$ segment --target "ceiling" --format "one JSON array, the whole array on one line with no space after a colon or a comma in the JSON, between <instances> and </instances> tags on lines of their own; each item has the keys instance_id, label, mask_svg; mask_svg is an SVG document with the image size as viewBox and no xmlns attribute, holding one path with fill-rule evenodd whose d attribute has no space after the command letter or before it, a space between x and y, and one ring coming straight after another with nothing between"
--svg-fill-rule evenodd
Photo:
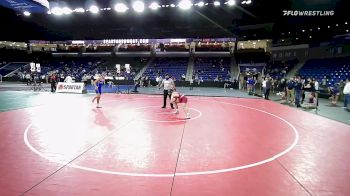
<instances>
[{"instance_id":1,"label":"ceiling","mask_svg":"<svg viewBox=\"0 0 350 196\"><path fill-rule=\"evenodd\" d=\"M108 11L103 11L95 15L87 12L61 16L49 15L45 12L41 13L33 13L30 17L26 17L20 12L15 12L6 8L0 7L0 17L6 19L2 21L3 29L0 33L0 40L22 41L31 40L54 40L77 39L108 39L131 38L183 38L236 37L242 40L256 39L283 39L299 37L298 41L302 42L309 41L319 41L323 39L330 39L333 35L345 31L346 26L337 32L330 31L324 32L307 32L315 34L311 40L306 32L304 38L299 31L304 28L309 29L321 26L335 25L338 21L343 24L346 20L350 22L347 6L347 0L252 0L252 5L242 5L238 2L233 8L222 4L218 8L211 5L193 8L187 11L168 7L161 8L155 12L147 11L140 14L136 13L130 9L127 13L119 14L112 10ZM283 10L334 10L334 16L310 16L306 17L290 16L283 16ZM78 0L70 0L64 4L72 9L80 7L88 8L92 1ZM98 7L113 7L111 0L98 0ZM175 3L179 1L160 0L159 4L167 4ZM125 4L130 5L129 0Z\"/></svg>"}]
</instances>

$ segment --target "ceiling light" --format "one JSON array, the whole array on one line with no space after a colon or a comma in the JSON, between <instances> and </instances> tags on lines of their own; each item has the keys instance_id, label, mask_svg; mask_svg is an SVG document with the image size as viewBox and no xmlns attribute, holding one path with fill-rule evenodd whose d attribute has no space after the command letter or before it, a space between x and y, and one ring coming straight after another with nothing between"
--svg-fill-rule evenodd
<instances>
[{"instance_id":1,"label":"ceiling light","mask_svg":"<svg viewBox=\"0 0 350 196\"><path fill-rule=\"evenodd\" d=\"M83 13L86 11L82 8L78 8L74 10L74 12Z\"/></svg>"},{"instance_id":2,"label":"ceiling light","mask_svg":"<svg viewBox=\"0 0 350 196\"><path fill-rule=\"evenodd\" d=\"M246 1L246 4L251 4L252 2L253 1L250 0Z\"/></svg>"},{"instance_id":3,"label":"ceiling light","mask_svg":"<svg viewBox=\"0 0 350 196\"><path fill-rule=\"evenodd\" d=\"M221 3L219 1L215 1L214 4L214 6L220 6Z\"/></svg>"},{"instance_id":4,"label":"ceiling light","mask_svg":"<svg viewBox=\"0 0 350 196\"><path fill-rule=\"evenodd\" d=\"M246 4L246 1L242 1L241 4Z\"/></svg>"},{"instance_id":5,"label":"ceiling light","mask_svg":"<svg viewBox=\"0 0 350 196\"><path fill-rule=\"evenodd\" d=\"M63 14L63 13L62 9L58 7L55 7L51 9L52 14L57 15L58 15L58 16Z\"/></svg>"},{"instance_id":6,"label":"ceiling light","mask_svg":"<svg viewBox=\"0 0 350 196\"><path fill-rule=\"evenodd\" d=\"M236 1L234 0L228 0L227 3L229 6L232 6L236 4Z\"/></svg>"},{"instance_id":7,"label":"ceiling light","mask_svg":"<svg viewBox=\"0 0 350 196\"><path fill-rule=\"evenodd\" d=\"M121 3L117 3L116 5L115 3L114 10L117 12L124 13L125 12L129 9L125 4Z\"/></svg>"},{"instance_id":8,"label":"ceiling light","mask_svg":"<svg viewBox=\"0 0 350 196\"><path fill-rule=\"evenodd\" d=\"M172 8L177 6L174 5L176 4L170 4L170 8L171 6Z\"/></svg>"},{"instance_id":9,"label":"ceiling light","mask_svg":"<svg viewBox=\"0 0 350 196\"><path fill-rule=\"evenodd\" d=\"M89 11L94 14L97 14L99 12L99 8L96 6L94 5L90 7Z\"/></svg>"},{"instance_id":10,"label":"ceiling light","mask_svg":"<svg viewBox=\"0 0 350 196\"><path fill-rule=\"evenodd\" d=\"M203 7L204 6L204 2L202 1L198 3L197 4L198 7Z\"/></svg>"},{"instance_id":11,"label":"ceiling light","mask_svg":"<svg viewBox=\"0 0 350 196\"><path fill-rule=\"evenodd\" d=\"M192 3L191 1L187 0L184 0L180 1L180 2L178 6L181 8L179 9L187 10L191 8L193 4Z\"/></svg>"},{"instance_id":12,"label":"ceiling light","mask_svg":"<svg viewBox=\"0 0 350 196\"><path fill-rule=\"evenodd\" d=\"M23 12L24 16L30 16L32 14L30 12L26 11Z\"/></svg>"},{"instance_id":13,"label":"ceiling light","mask_svg":"<svg viewBox=\"0 0 350 196\"><path fill-rule=\"evenodd\" d=\"M159 4L155 2L152 2L154 3L150 3L152 4L148 7L153 10L158 10L156 9L160 8Z\"/></svg>"},{"instance_id":14,"label":"ceiling light","mask_svg":"<svg viewBox=\"0 0 350 196\"><path fill-rule=\"evenodd\" d=\"M66 7L62 8L63 15L64 14L68 15L72 13L72 10L70 8Z\"/></svg>"},{"instance_id":15,"label":"ceiling light","mask_svg":"<svg viewBox=\"0 0 350 196\"><path fill-rule=\"evenodd\" d=\"M135 2L134 2L132 6L135 12L136 12L140 13L144 11L144 3L141 1L137 1Z\"/></svg>"}]
</instances>

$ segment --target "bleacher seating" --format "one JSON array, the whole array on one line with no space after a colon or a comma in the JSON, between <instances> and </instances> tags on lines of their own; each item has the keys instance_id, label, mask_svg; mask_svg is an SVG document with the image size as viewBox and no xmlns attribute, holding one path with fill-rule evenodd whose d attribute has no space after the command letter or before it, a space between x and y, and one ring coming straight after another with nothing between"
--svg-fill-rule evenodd
<instances>
[{"instance_id":1,"label":"bleacher seating","mask_svg":"<svg viewBox=\"0 0 350 196\"><path fill-rule=\"evenodd\" d=\"M5 76L13 71L26 65L28 63L19 63L15 62L13 63L9 63L8 65L4 66L0 69L0 75Z\"/></svg>"},{"instance_id":2,"label":"bleacher seating","mask_svg":"<svg viewBox=\"0 0 350 196\"><path fill-rule=\"evenodd\" d=\"M275 61L268 63L266 70L266 74L267 74L271 77L275 79L280 79L284 77L285 77L286 73L288 73L298 62L298 60L296 59L292 60L290 60L283 62L279 61Z\"/></svg>"},{"instance_id":3,"label":"bleacher seating","mask_svg":"<svg viewBox=\"0 0 350 196\"><path fill-rule=\"evenodd\" d=\"M156 58L153 62L146 70L144 73L146 76L150 77L150 79L154 80L157 76L157 74L160 74L163 78L166 73L168 73L169 74L177 80L181 79L182 74L186 74L188 66L188 58Z\"/></svg>"},{"instance_id":4,"label":"bleacher seating","mask_svg":"<svg viewBox=\"0 0 350 196\"><path fill-rule=\"evenodd\" d=\"M340 82L341 80L345 81L346 79L350 77L350 57L343 57L339 58L317 59L308 60L305 64L299 71L299 75L306 78L314 78L319 81L320 81L326 76L328 79L328 85L333 85Z\"/></svg>"},{"instance_id":5,"label":"bleacher seating","mask_svg":"<svg viewBox=\"0 0 350 196\"><path fill-rule=\"evenodd\" d=\"M198 58L195 60L194 69L194 73L197 74L200 79L201 77L203 81L214 81L214 79L218 76L223 80L228 80L230 77L229 70L230 72L230 58Z\"/></svg>"}]
</instances>

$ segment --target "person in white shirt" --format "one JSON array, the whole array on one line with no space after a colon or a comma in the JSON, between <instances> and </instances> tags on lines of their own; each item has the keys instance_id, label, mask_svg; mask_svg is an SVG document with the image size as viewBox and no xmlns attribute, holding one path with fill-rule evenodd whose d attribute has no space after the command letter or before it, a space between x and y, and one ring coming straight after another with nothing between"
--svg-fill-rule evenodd
<instances>
[{"instance_id":1,"label":"person in white shirt","mask_svg":"<svg viewBox=\"0 0 350 196\"><path fill-rule=\"evenodd\" d=\"M266 85L267 81L265 77L262 82L263 93L262 98L264 98L264 96L266 93Z\"/></svg>"},{"instance_id":2,"label":"person in white shirt","mask_svg":"<svg viewBox=\"0 0 350 196\"><path fill-rule=\"evenodd\" d=\"M73 80L71 76L69 75L67 75L64 81L64 82L69 83L73 83Z\"/></svg>"},{"instance_id":3,"label":"person in white shirt","mask_svg":"<svg viewBox=\"0 0 350 196\"><path fill-rule=\"evenodd\" d=\"M350 79L347 79L346 82L345 86L343 90L344 98L344 106L345 110L347 108L350 101L350 81L349 81Z\"/></svg>"},{"instance_id":4,"label":"person in white shirt","mask_svg":"<svg viewBox=\"0 0 350 196\"><path fill-rule=\"evenodd\" d=\"M163 85L164 90L163 93L164 100L163 98L163 107L161 108L166 108L166 100L168 96L170 100L171 99L171 95L173 90L175 90L175 85L174 81L170 78L169 74L166 74L165 78L159 86L159 90ZM174 104L170 103L172 109L174 109L173 105Z\"/></svg>"}]
</instances>

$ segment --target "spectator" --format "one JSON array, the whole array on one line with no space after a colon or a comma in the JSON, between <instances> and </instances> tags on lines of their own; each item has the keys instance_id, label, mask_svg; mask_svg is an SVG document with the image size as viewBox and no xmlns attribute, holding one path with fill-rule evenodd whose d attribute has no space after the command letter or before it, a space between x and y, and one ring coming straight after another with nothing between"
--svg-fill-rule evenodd
<instances>
[{"instance_id":1,"label":"spectator","mask_svg":"<svg viewBox=\"0 0 350 196\"><path fill-rule=\"evenodd\" d=\"M50 78L51 86L51 92L55 92L56 90L56 86L57 78L56 73L53 73Z\"/></svg>"},{"instance_id":2,"label":"spectator","mask_svg":"<svg viewBox=\"0 0 350 196\"><path fill-rule=\"evenodd\" d=\"M301 102L302 90L302 86L303 88L302 82L300 77L298 77L295 81L295 89L294 87L295 93L295 103L296 107L301 107L300 102Z\"/></svg>"},{"instance_id":3,"label":"spectator","mask_svg":"<svg viewBox=\"0 0 350 196\"><path fill-rule=\"evenodd\" d=\"M64 82L69 83L73 83L73 80L71 76L69 75L67 75L64 81Z\"/></svg>"},{"instance_id":4,"label":"spectator","mask_svg":"<svg viewBox=\"0 0 350 196\"><path fill-rule=\"evenodd\" d=\"M262 85L263 93L263 97L265 97L266 91L266 86L267 78L263 78Z\"/></svg>"},{"instance_id":5,"label":"spectator","mask_svg":"<svg viewBox=\"0 0 350 196\"><path fill-rule=\"evenodd\" d=\"M287 83L287 94L286 101L289 103L293 103L295 100L294 89L295 83L292 77Z\"/></svg>"},{"instance_id":6,"label":"spectator","mask_svg":"<svg viewBox=\"0 0 350 196\"><path fill-rule=\"evenodd\" d=\"M267 78L266 82L266 86L265 99L268 100L269 100L269 96L272 84L271 79L272 78Z\"/></svg>"},{"instance_id":7,"label":"spectator","mask_svg":"<svg viewBox=\"0 0 350 196\"><path fill-rule=\"evenodd\" d=\"M350 101L350 82L348 78L346 81L346 82L345 86L343 90L344 98L344 107L346 110Z\"/></svg>"},{"instance_id":8,"label":"spectator","mask_svg":"<svg viewBox=\"0 0 350 196\"><path fill-rule=\"evenodd\" d=\"M331 97L331 104L334 106L338 105L337 104L337 102L339 98L340 93L339 88L339 86L337 85L333 86L335 87L330 87L329 89Z\"/></svg>"}]
</instances>

